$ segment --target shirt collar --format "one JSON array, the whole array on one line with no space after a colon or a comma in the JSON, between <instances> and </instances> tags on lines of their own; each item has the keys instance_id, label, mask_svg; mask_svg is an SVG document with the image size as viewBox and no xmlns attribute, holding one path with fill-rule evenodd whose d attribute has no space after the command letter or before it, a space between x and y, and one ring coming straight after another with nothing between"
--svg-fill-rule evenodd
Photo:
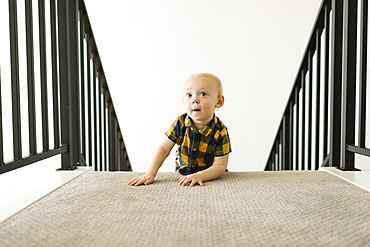
<instances>
[{"instance_id":1,"label":"shirt collar","mask_svg":"<svg viewBox=\"0 0 370 247\"><path fill-rule=\"evenodd\" d=\"M200 130L198 130L198 132L205 136L207 136L211 133L215 126L217 122L217 118L215 114L214 114L213 118L206 126L206 127ZM193 124L192 119L191 119L188 114L185 119L185 127L190 127L195 128Z\"/></svg>"}]
</instances>

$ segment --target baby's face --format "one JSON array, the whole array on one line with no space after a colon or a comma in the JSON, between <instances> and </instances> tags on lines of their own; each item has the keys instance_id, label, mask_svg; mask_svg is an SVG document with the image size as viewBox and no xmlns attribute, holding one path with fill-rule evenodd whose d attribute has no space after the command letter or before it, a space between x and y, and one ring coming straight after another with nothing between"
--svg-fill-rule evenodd
<instances>
[{"instance_id":1,"label":"baby's face","mask_svg":"<svg viewBox=\"0 0 370 247\"><path fill-rule=\"evenodd\" d=\"M196 126L201 126L205 125L210 122L213 117L215 109L222 106L223 102L223 96L219 96L218 88L216 82L209 78L205 77L198 77L200 76L190 78L185 82L183 100L186 111L188 115L192 118L193 122Z\"/></svg>"}]
</instances>

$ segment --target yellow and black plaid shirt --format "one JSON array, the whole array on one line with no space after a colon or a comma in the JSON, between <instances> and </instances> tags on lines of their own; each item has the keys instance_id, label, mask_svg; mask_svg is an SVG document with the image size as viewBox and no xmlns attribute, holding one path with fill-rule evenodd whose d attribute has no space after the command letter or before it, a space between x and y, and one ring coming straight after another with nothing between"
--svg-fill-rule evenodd
<instances>
[{"instance_id":1,"label":"yellow and black plaid shirt","mask_svg":"<svg viewBox=\"0 0 370 247\"><path fill-rule=\"evenodd\" d=\"M200 171L213 165L214 157L228 155L231 151L230 141L227 129L220 119L214 115L213 119L208 124L203 130L197 130L194 126L190 117L186 113L179 116L172 124L166 134L167 137L174 142L179 145L176 154L176 171L179 171L181 174L186 175Z\"/></svg>"}]
</instances>

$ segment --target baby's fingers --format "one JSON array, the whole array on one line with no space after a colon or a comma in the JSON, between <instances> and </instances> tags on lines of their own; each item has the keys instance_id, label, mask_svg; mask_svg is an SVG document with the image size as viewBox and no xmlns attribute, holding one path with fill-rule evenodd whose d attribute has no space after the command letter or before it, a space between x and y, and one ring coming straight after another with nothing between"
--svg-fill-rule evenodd
<instances>
[{"instance_id":1,"label":"baby's fingers","mask_svg":"<svg viewBox=\"0 0 370 247\"><path fill-rule=\"evenodd\" d=\"M138 179L139 178L133 178L135 179L131 179L130 182L129 180L127 184L130 185L135 185L137 183Z\"/></svg>"},{"instance_id":2,"label":"baby's fingers","mask_svg":"<svg viewBox=\"0 0 370 247\"><path fill-rule=\"evenodd\" d=\"M154 181L151 179L146 179L146 181L144 181L144 185L148 185L152 183Z\"/></svg>"},{"instance_id":3,"label":"baby's fingers","mask_svg":"<svg viewBox=\"0 0 370 247\"><path fill-rule=\"evenodd\" d=\"M195 180L192 180L189 186L192 187L197 184L200 184L198 185L203 186L203 183L200 181L198 181L194 179Z\"/></svg>"},{"instance_id":4,"label":"baby's fingers","mask_svg":"<svg viewBox=\"0 0 370 247\"><path fill-rule=\"evenodd\" d=\"M188 179L188 177L182 177L181 179L180 177L179 184L180 186L184 186L188 184L191 180Z\"/></svg>"},{"instance_id":5,"label":"baby's fingers","mask_svg":"<svg viewBox=\"0 0 370 247\"><path fill-rule=\"evenodd\" d=\"M146 181L141 178L136 178L131 180L128 182L128 185L137 186L142 184Z\"/></svg>"},{"instance_id":6,"label":"baby's fingers","mask_svg":"<svg viewBox=\"0 0 370 247\"><path fill-rule=\"evenodd\" d=\"M197 181L196 183L200 185L198 186L204 186L203 182L202 181Z\"/></svg>"},{"instance_id":7,"label":"baby's fingers","mask_svg":"<svg viewBox=\"0 0 370 247\"><path fill-rule=\"evenodd\" d=\"M192 180L189 186L192 187L196 184L196 180Z\"/></svg>"},{"instance_id":8,"label":"baby's fingers","mask_svg":"<svg viewBox=\"0 0 370 247\"><path fill-rule=\"evenodd\" d=\"M192 177L182 177L179 181L179 185L181 186L185 186L189 184L190 187L192 187L197 184L201 185L199 186L203 186L203 185L202 181L198 181L196 178Z\"/></svg>"}]
</instances>

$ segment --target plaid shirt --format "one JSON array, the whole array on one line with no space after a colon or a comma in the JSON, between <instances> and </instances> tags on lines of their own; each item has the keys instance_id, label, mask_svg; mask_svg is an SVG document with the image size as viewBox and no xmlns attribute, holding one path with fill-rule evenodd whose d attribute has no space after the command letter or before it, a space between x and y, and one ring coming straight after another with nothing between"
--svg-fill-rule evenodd
<instances>
[{"instance_id":1,"label":"plaid shirt","mask_svg":"<svg viewBox=\"0 0 370 247\"><path fill-rule=\"evenodd\" d=\"M194 126L190 117L186 113L179 116L172 124L166 134L167 137L174 142L179 145L176 154L176 171L179 171L181 174L186 175L200 171L212 166L215 157L227 155L231 152L230 141L227 129L219 118L214 115L213 119L209 122L205 128L201 130L197 130Z\"/></svg>"}]
</instances>

